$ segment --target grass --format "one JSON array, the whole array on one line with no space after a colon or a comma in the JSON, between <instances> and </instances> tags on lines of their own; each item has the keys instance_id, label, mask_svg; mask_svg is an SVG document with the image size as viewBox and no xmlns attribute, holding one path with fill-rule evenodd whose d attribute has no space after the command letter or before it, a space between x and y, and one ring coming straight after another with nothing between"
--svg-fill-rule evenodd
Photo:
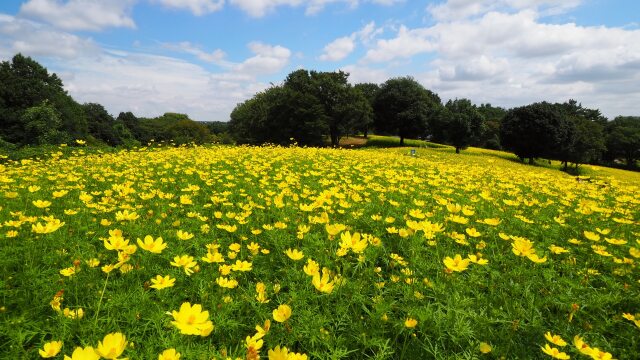
<instances>
[{"instance_id":1,"label":"grass","mask_svg":"<svg viewBox=\"0 0 640 360\"><path fill-rule=\"evenodd\" d=\"M71 355L76 347L96 346L107 334L122 333L128 342L120 357L150 359L173 347L186 359L250 358L258 352L266 359L269 351L281 346L314 359L369 358L379 359L544 358L545 332L557 334L570 344L566 347L550 344L575 358L585 357L571 344L575 336L619 359L635 359L639 343L640 293L637 262L640 255L638 220L640 181L633 175L616 169L587 168L595 173L591 182L581 181L556 169L523 165L498 152L471 148L458 156L447 147L426 147L410 157L408 149L335 149L221 146L135 149L105 154L75 148L70 154L0 165L0 358L38 358L38 350L51 340L63 341L62 354ZM187 335L189 325L169 315L186 303L202 305L214 329ZM282 305L290 306L291 316L281 323L272 313ZM172 287L153 288L158 274L176 280ZM146 235L167 245L160 252L144 242ZM480 351L482 342L492 347L487 355ZM255 330L257 325L264 327L270 321L268 333ZM177 266L184 255L194 258ZM70 316L81 308L84 316ZM294 250L303 252L298 261Z\"/></svg>"}]
</instances>

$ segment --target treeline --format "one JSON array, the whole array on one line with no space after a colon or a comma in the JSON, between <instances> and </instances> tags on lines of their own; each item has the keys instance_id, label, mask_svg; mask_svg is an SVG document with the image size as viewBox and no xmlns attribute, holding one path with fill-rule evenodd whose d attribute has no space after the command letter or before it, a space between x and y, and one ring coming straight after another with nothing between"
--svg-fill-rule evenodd
<instances>
[{"instance_id":1,"label":"treeline","mask_svg":"<svg viewBox=\"0 0 640 360\"><path fill-rule=\"evenodd\" d=\"M287 145L295 142L301 145L317 146L325 144L327 138L333 146L338 146L340 138L346 135L375 133L398 136L402 145L405 138L422 139L454 146L457 153L471 146L510 151L532 163L536 157L562 161L567 169L569 164L600 163L635 168L640 157L640 117L617 117L610 121L597 109L586 108L574 100L554 104L543 102L506 110L489 104L473 105L469 99L455 99L443 103L437 94L427 89L410 77L391 78L382 84L365 83L350 85L347 73L297 70L287 76L282 85L272 87L237 105L231 114L228 130L237 142L257 145L267 143Z\"/></svg>"},{"instance_id":2,"label":"treeline","mask_svg":"<svg viewBox=\"0 0 640 360\"><path fill-rule=\"evenodd\" d=\"M216 142L232 142L226 131L226 123L205 123L193 121L185 114L167 113L155 118L140 118L129 112L122 112L115 118L102 105L95 103L79 104L64 90L62 80L55 74L51 74L42 66L32 59L18 54L9 61L0 62L0 148L10 149L30 145L73 143L75 139L81 139L93 145L123 146L128 147L146 144L153 140L157 142L165 141L177 144Z\"/></svg>"}]
</instances>

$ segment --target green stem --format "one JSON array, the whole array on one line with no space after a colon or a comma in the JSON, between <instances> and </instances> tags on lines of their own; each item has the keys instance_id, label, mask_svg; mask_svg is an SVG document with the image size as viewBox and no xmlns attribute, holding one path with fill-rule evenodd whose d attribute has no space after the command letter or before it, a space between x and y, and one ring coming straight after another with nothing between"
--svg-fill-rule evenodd
<instances>
[{"instance_id":1,"label":"green stem","mask_svg":"<svg viewBox=\"0 0 640 360\"><path fill-rule=\"evenodd\" d=\"M104 295L110 274L110 271L107 275L101 294L97 308L97 309L94 322L94 327L97 326L97 323L101 305Z\"/></svg>"}]
</instances>

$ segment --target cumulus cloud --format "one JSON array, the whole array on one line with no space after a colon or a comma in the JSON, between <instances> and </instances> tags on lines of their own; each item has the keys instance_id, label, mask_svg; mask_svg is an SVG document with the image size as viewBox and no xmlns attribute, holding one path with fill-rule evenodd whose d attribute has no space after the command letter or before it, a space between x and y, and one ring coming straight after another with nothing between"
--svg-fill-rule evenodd
<instances>
[{"instance_id":1,"label":"cumulus cloud","mask_svg":"<svg viewBox=\"0 0 640 360\"><path fill-rule=\"evenodd\" d=\"M466 0L448 0L439 4L430 4L427 8L430 14L438 21L451 21L460 20L476 16L480 16L492 11L518 11L528 9L540 11L547 15L562 13L579 5L583 0L476 0L472 1Z\"/></svg>"},{"instance_id":2,"label":"cumulus cloud","mask_svg":"<svg viewBox=\"0 0 640 360\"><path fill-rule=\"evenodd\" d=\"M273 11L278 7L283 6L297 7L304 6L306 15L314 15L320 12L328 5L334 3L340 3L345 4L348 8L353 9L357 8L360 3L364 1L361 0L229 0L230 4L234 5L253 17L262 17ZM364 0L366 1L380 5L390 6L405 1L403 0Z\"/></svg>"},{"instance_id":3,"label":"cumulus cloud","mask_svg":"<svg viewBox=\"0 0 640 360\"><path fill-rule=\"evenodd\" d=\"M65 32L53 29L49 26L28 20L22 19L7 15L0 15L0 55L6 58L11 56L16 53L21 53L32 56L41 56L63 58L67 59L82 56L92 55L99 52L99 48L91 39L87 39Z\"/></svg>"},{"instance_id":4,"label":"cumulus cloud","mask_svg":"<svg viewBox=\"0 0 640 360\"><path fill-rule=\"evenodd\" d=\"M181 42L179 43L163 43L162 46L167 49L187 53L195 56L199 59L203 61L213 63L222 66L228 66L229 62L225 60L227 55L224 51L220 49L216 49L212 52L208 52L204 51L201 47L195 45L189 42Z\"/></svg>"},{"instance_id":5,"label":"cumulus cloud","mask_svg":"<svg viewBox=\"0 0 640 360\"><path fill-rule=\"evenodd\" d=\"M323 54L319 57L320 60L325 61L341 61L352 53L356 46L356 39L363 43L367 44L376 36L382 33L383 29L381 28L376 28L375 23L372 21L366 25L360 30L353 33L348 36L338 38L325 46L323 50Z\"/></svg>"},{"instance_id":6,"label":"cumulus cloud","mask_svg":"<svg viewBox=\"0 0 640 360\"><path fill-rule=\"evenodd\" d=\"M225 0L154 0L152 1L167 7L179 9L186 9L190 11L195 15L199 16L214 12L221 10L224 6Z\"/></svg>"},{"instance_id":7,"label":"cumulus cloud","mask_svg":"<svg viewBox=\"0 0 640 360\"><path fill-rule=\"evenodd\" d=\"M289 62L291 55L291 50L279 45L274 46L258 42L253 42L248 45L249 48L255 55L240 63L233 66L233 70L237 72L256 76L272 74L281 71Z\"/></svg>"},{"instance_id":8,"label":"cumulus cloud","mask_svg":"<svg viewBox=\"0 0 640 360\"><path fill-rule=\"evenodd\" d=\"M131 11L136 0L111 0L107 1L99 0L70 0L66 1L58 0L30 0L20 6L20 14L24 16L39 20L50 24L58 28L66 30L83 30L96 31L111 27L118 27L135 28L135 24L131 16Z\"/></svg>"}]
</instances>

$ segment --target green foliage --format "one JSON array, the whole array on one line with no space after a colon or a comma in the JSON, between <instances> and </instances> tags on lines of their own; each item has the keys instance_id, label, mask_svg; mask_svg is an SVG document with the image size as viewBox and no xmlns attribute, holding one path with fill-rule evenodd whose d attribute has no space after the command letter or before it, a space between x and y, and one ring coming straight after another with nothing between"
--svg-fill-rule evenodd
<instances>
[{"instance_id":1,"label":"green foliage","mask_svg":"<svg viewBox=\"0 0 640 360\"><path fill-rule=\"evenodd\" d=\"M545 102L541 102L509 110L502 121L500 131L500 140L503 148L512 151L521 159L528 158L531 164L534 158L543 157L553 157L554 153L562 144L567 142L571 132L571 124L561 110L555 105Z\"/></svg>"},{"instance_id":2,"label":"green foliage","mask_svg":"<svg viewBox=\"0 0 640 360\"><path fill-rule=\"evenodd\" d=\"M621 158L625 160L628 167L636 167L635 163L640 157L640 117L627 116L627 117L620 116L615 118L614 120L607 124L606 133L607 157L612 161L616 159Z\"/></svg>"},{"instance_id":3,"label":"green foliage","mask_svg":"<svg viewBox=\"0 0 640 360\"><path fill-rule=\"evenodd\" d=\"M389 79L382 84L374 102L375 126L376 130L386 134L396 135L400 136L400 144L404 144L404 139L410 137L418 137L426 133L428 123L432 117L437 115L437 111L441 105L439 97L434 93L426 89L411 77Z\"/></svg>"},{"instance_id":4,"label":"green foliage","mask_svg":"<svg viewBox=\"0 0 640 360\"><path fill-rule=\"evenodd\" d=\"M65 143L71 140L69 135L60 130L61 124L60 116L54 107L45 100L42 104L30 108L23 112L21 117L21 121L24 125L26 137L31 139L36 145L49 144L58 144Z\"/></svg>"},{"instance_id":5,"label":"green foliage","mask_svg":"<svg viewBox=\"0 0 640 360\"><path fill-rule=\"evenodd\" d=\"M471 145L479 143L482 136L485 131L486 127L483 116L471 102L470 100L464 99L458 99L454 100L450 100L445 104L444 108L438 115L439 120L438 124L442 129L440 130L443 135L445 142L455 147L457 153Z\"/></svg>"}]
</instances>

